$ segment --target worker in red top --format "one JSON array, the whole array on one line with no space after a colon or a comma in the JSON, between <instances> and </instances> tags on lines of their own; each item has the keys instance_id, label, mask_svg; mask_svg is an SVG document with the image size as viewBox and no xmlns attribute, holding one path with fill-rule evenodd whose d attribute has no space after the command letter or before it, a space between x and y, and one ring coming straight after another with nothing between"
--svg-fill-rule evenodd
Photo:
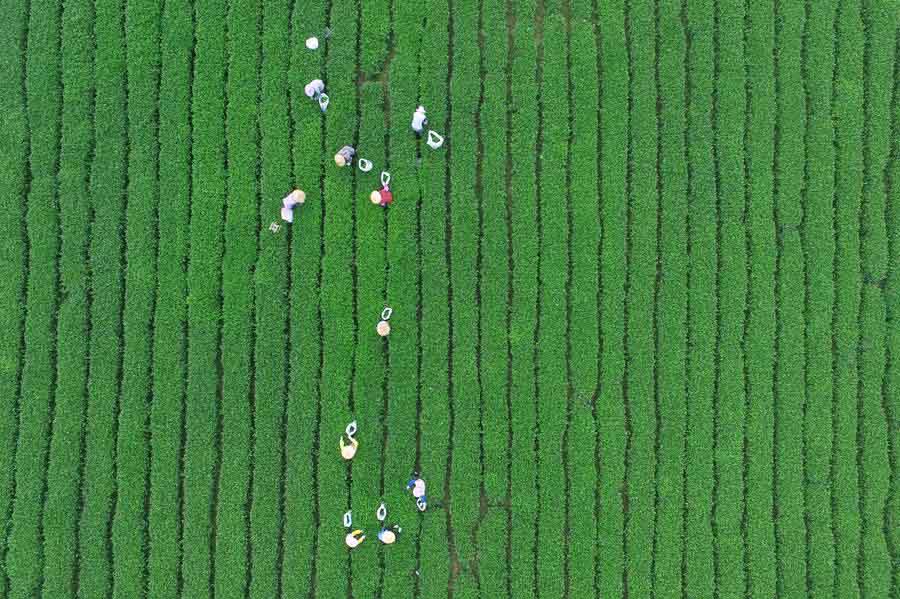
<instances>
[{"instance_id":1,"label":"worker in red top","mask_svg":"<svg viewBox=\"0 0 900 599\"><path fill-rule=\"evenodd\" d=\"M374 191L370 194L370 199L372 203L385 207L393 202L393 196L391 191L386 186L380 190Z\"/></svg>"},{"instance_id":2,"label":"worker in red top","mask_svg":"<svg viewBox=\"0 0 900 599\"><path fill-rule=\"evenodd\" d=\"M388 172L382 172L381 177L382 189L374 191L370 194L370 199L372 203L385 207L389 205L393 202L393 195L389 189L390 175Z\"/></svg>"}]
</instances>

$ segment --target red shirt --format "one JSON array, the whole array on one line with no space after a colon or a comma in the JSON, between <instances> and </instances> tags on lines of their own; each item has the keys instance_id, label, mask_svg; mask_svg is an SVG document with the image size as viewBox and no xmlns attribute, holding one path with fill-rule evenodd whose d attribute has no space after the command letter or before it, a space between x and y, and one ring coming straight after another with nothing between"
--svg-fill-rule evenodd
<instances>
[{"instance_id":1,"label":"red shirt","mask_svg":"<svg viewBox=\"0 0 900 599\"><path fill-rule=\"evenodd\" d=\"M386 188L382 188L379 192L381 199L380 206L387 206L393 202L393 196L391 191Z\"/></svg>"}]
</instances>

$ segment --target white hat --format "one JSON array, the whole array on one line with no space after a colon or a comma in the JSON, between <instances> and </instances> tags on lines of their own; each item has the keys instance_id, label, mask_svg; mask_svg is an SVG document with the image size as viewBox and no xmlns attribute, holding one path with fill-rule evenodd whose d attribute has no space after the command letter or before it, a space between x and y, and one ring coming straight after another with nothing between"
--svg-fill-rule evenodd
<instances>
[{"instance_id":1,"label":"white hat","mask_svg":"<svg viewBox=\"0 0 900 599\"><path fill-rule=\"evenodd\" d=\"M420 479L416 479L414 482L413 495L415 498L419 498L425 495L425 484L424 480Z\"/></svg>"},{"instance_id":2,"label":"white hat","mask_svg":"<svg viewBox=\"0 0 900 599\"><path fill-rule=\"evenodd\" d=\"M295 189L287 196L283 200L283 206L288 208L292 208L295 204L303 204L305 201L305 192L299 189Z\"/></svg>"},{"instance_id":3,"label":"white hat","mask_svg":"<svg viewBox=\"0 0 900 599\"><path fill-rule=\"evenodd\" d=\"M313 98L317 93L321 93L324 89L324 82L320 79L316 79L311 81L305 86L304 90L306 94L309 98Z\"/></svg>"},{"instance_id":4,"label":"white hat","mask_svg":"<svg viewBox=\"0 0 900 599\"><path fill-rule=\"evenodd\" d=\"M393 544L396 540L396 536L394 532L388 529L384 529L379 535L379 538L383 544Z\"/></svg>"},{"instance_id":5,"label":"white hat","mask_svg":"<svg viewBox=\"0 0 900 599\"><path fill-rule=\"evenodd\" d=\"M310 37L305 41L306 48L312 50L316 50L319 46L319 40L315 37Z\"/></svg>"},{"instance_id":6,"label":"white hat","mask_svg":"<svg viewBox=\"0 0 900 599\"><path fill-rule=\"evenodd\" d=\"M341 446L341 452L342 458L346 460L350 460L354 457L357 450L357 445L350 443L352 444Z\"/></svg>"}]
</instances>

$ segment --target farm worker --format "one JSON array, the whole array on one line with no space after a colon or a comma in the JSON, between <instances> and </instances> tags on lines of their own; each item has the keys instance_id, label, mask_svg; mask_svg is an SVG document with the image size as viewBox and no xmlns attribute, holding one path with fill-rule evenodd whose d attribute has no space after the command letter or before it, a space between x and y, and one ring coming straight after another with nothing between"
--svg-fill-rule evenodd
<instances>
[{"instance_id":1,"label":"farm worker","mask_svg":"<svg viewBox=\"0 0 900 599\"><path fill-rule=\"evenodd\" d=\"M352 460L358 448L358 441L352 437L348 437L349 442L345 443L343 434L339 441L342 458L346 460Z\"/></svg>"},{"instance_id":2,"label":"farm worker","mask_svg":"<svg viewBox=\"0 0 900 599\"><path fill-rule=\"evenodd\" d=\"M317 99L319 95L324 92L325 86L323 81L319 79L315 79L305 86L305 92L308 97L312 99Z\"/></svg>"},{"instance_id":3,"label":"farm worker","mask_svg":"<svg viewBox=\"0 0 900 599\"><path fill-rule=\"evenodd\" d=\"M351 549L356 547L361 544L366 538L362 530L354 530L346 535L345 540L346 545Z\"/></svg>"},{"instance_id":4,"label":"farm worker","mask_svg":"<svg viewBox=\"0 0 900 599\"><path fill-rule=\"evenodd\" d=\"M425 484L424 480L419 477L418 473L414 472L411 479L408 482L406 486L407 490L412 490L413 497L418 498L425 496Z\"/></svg>"},{"instance_id":5,"label":"farm worker","mask_svg":"<svg viewBox=\"0 0 900 599\"><path fill-rule=\"evenodd\" d=\"M420 511L424 511L427 507L427 499L425 493L425 481L419 477L418 473L414 472L411 479L407 482L407 490L411 490L414 498L416 499L416 505Z\"/></svg>"},{"instance_id":6,"label":"farm worker","mask_svg":"<svg viewBox=\"0 0 900 599\"><path fill-rule=\"evenodd\" d=\"M296 189L283 199L283 206L281 210L281 215L282 219L290 223L293 223L293 210L296 205L302 205L305 201L305 192L298 189Z\"/></svg>"},{"instance_id":7,"label":"farm worker","mask_svg":"<svg viewBox=\"0 0 900 599\"><path fill-rule=\"evenodd\" d=\"M374 204L384 207L390 205L393 201L393 196L387 185L380 190L373 191L370 195L370 201Z\"/></svg>"},{"instance_id":8,"label":"farm worker","mask_svg":"<svg viewBox=\"0 0 900 599\"><path fill-rule=\"evenodd\" d=\"M374 204L384 207L390 205L393 201L393 196L389 188L389 185L391 177L389 172L383 171L381 175L382 190L373 191L370 195L370 201Z\"/></svg>"},{"instance_id":9,"label":"farm worker","mask_svg":"<svg viewBox=\"0 0 900 599\"><path fill-rule=\"evenodd\" d=\"M424 107L422 106L418 106L413 115L411 126L416 135L420 137L423 132L424 128L428 123Z\"/></svg>"},{"instance_id":10,"label":"farm worker","mask_svg":"<svg viewBox=\"0 0 900 599\"><path fill-rule=\"evenodd\" d=\"M392 544L396 542L397 538L402 530L398 525L394 525L389 528L382 527L378 534L378 538L382 543L387 545Z\"/></svg>"},{"instance_id":11,"label":"farm worker","mask_svg":"<svg viewBox=\"0 0 900 599\"><path fill-rule=\"evenodd\" d=\"M386 320L381 320L377 325L376 330L379 336L384 337L388 336L390 334L391 328L389 324Z\"/></svg>"},{"instance_id":12,"label":"farm worker","mask_svg":"<svg viewBox=\"0 0 900 599\"><path fill-rule=\"evenodd\" d=\"M335 156L334 159L337 166L342 167L349 165L352 161L356 153L355 149L348 145L341 148Z\"/></svg>"}]
</instances>

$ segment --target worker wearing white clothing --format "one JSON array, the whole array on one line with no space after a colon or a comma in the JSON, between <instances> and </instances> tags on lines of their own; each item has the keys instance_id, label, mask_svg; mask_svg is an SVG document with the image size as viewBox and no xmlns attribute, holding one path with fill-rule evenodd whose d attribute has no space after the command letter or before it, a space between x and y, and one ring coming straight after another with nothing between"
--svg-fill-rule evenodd
<instances>
[{"instance_id":1,"label":"worker wearing white clothing","mask_svg":"<svg viewBox=\"0 0 900 599\"><path fill-rule=\"evenodd\" d=\"M335 162L338 167L342 167L350 165L357 151L351 146L348 145L341 148L334 157Z\"/></svg>"},{"instance_id":2,"label":"worker wearing white clothing","mask_svg":"<svg viewBox=\"0 0 900 599\"><path fill-rule=\"evenodd\" d=\"M346 460L352 460L358 448L359 443L356 439L348 436L349 442L345 443L343 434L339 442L342 458Z\"/></svg>"},{"instance_id":3,"label":"worker wearing white clothing","mask_svg":"<svg viewBox=\"0 0 900 599\"><path fill-rule=\"evenodd\" d=\"M407 486L407 490L412 490L413 496L416 498L425 497L425 483L423 479L419 478L417 473L414 473L412 478L408 481Z\"/></svg>"},{"instance_id":4,"label":"worker wearing white clothing","mask_svg":"<svg viewBox=\"0 0 900 599\"><path fill-rule=\"evenodd\" d=\"M293 223L293 211L295 206L302 205L305 201L305 192L298 189L296 189L283 199L283 205L281 211L281 215L282 219L289 223Z\"/></svg>"},{"instance_id":5,"label":"worker wearing white clothing","mask_svg":"<svg viewBox=\"0 0 900 599\"><path fill-rule=\"evenodd\" d=\"M419 510L424 512L427 507L427 502L425 486L425 482L417 473L413 473L412 477L407 484L407 490L411 490L414 498L416 499L416 504Z\"/></svg>"},{"instance_id":6,"label":"worker wearing white clothing","mask_svg":"<svg viewBox=\"0 0 900 599\"><path fill-rule=\"evenodd\" d=\"M385 320L381 320L377 325L376 330L379 336L383 337L387 337L390 333L391 329L390 324Z\"/></svg>"},{"instance_id":7,"label":"worker wearing white clothing","mask_svg":"<svg viewBox=\"0 0 900 599\"><path fill-rule=\"evenodd\" d=\"M424 107L419 105L413 115L411 126L417 136L421 136L427 123L428 123Z\"/></svg>"},{"instance_id":8,"label":"worker wearing white clothing","mask_svg":"<svg viewBox=\"0 0 900 599\"><path fill-rule=\"evenodd\" d=\"M345 540L346 545L351 549L356 547L361 544L366 538L362 530L354 530L346 535Z\"/></svg>"},{"instance_id":9,"label":"worker wearing white clothing","mask_svg":"<svg viewBox=\"0 0 900 599\"><path fill-rule=\"evenodd\" d=\"M389 528L382 528L378 534L378 538L383 544L388 545L395 543L402 529L398 525L394 525Z\"/></svg>"},{"instance_id":10,"label":"worker wearing white clothing","mask_svg":"<svg viewBox=\"0 0 900 599\"><path fill-rule=\"evenodd\" d=\"M324 92L325 86L323 81L319 79L315 79L305 86L305 92L308 97L312 99L317 99L319 95Z\"/></svg>"}]
</instances>

